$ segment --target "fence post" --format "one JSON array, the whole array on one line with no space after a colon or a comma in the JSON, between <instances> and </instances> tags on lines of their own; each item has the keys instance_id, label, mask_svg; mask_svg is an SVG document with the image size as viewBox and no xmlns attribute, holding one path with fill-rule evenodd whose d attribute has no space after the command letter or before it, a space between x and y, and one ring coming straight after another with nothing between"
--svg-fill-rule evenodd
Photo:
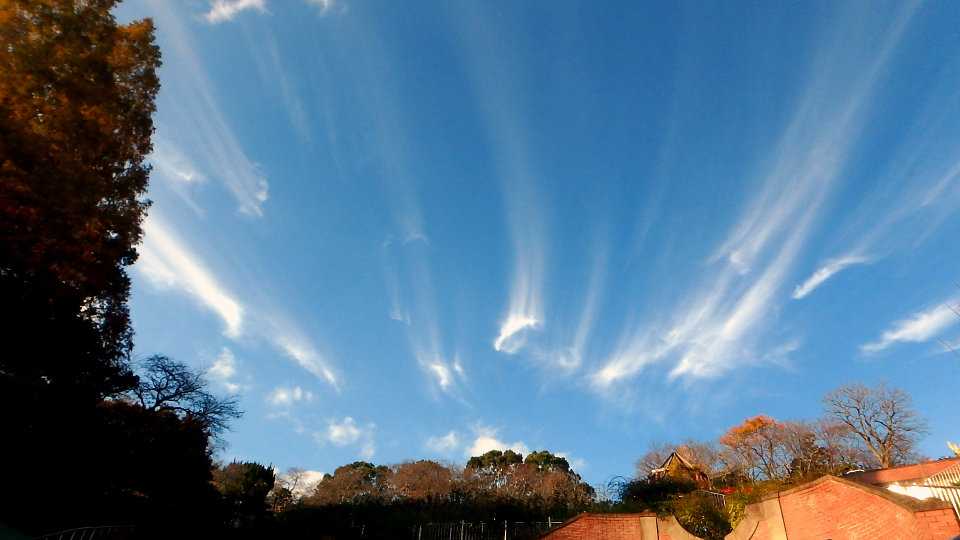
<instances>
[{"instance_id":1,"label":"fence post","mask_svg":"<svg viewBox=\"0 0 960 540\"><path fill-rule=\"evenodd\" d=\"M462 519L461 521L461 527L460 536L460 540L464 540L464 529L465 523Z\"/></svg>"},{"instance_id":2,"label":"fence post","mask_svg":"<svg viewBox=\"0 0 960 540\"><path fill-rule=\"evenodd\" d=\"M508 540L508 523L505 519L504 524L504 535L503 540Z\"/></svg>"},{"instance_id":3,"label":"fence post","mask_svg":"<svg viewBox=\"0 0 960 540\"><path fill-rule=\"evenodd\" d=\"M549 515L548 518L548 528L552 528L552 519Z\"/></svg>"},{"instance_id":4,"label":"fence post","mask_svg":"<svg viewBox=\"0 0 960 540\"><path fill-rule=\"evenodd\" d=\"M422 532L422 524L418 524L418 529L417 540L421 540Z\"/></svg>"}]
</instances>

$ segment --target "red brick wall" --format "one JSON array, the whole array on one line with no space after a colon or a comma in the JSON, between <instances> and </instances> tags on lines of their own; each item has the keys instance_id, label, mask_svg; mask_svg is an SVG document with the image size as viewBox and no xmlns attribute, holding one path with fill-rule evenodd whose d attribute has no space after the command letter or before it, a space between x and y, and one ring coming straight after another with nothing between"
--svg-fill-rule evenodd
<instances>
[{"instance_id":1,"label":"red brick wall","mask_svg":"<svg viewBox=\"0 0 960 540\"><path fill-rule=\"evenodd\" d=\"M612 515L588 515L582 516L546 535L543 540L640 540L644 538L641 526L641 521L644 516L635 514L621 515L610 514Z\"/></svg>"},{"instance_id":2,"label":"red brick wall","mask_svg":"<svg viewBox=\"0 0 960 540\"><path fill-rule=\"evenodd\" d=\"M920 512L915 513L918 524L918 529L920 533L926 535L924 538L928 538L932 540L949 539L960 536L960 522L958 522L956 515L952 509L939 509Z\"/></svg>"},{"instance_id":3,"label":"red brick wall","mask_svg":"<svg viewBox=\"0 0 960 540\"><path fill-rule=\"evenodd\" d=\"M672 515L660 520L654 513L637 513L633 514L583 514L544 536L542 540L699 540L684 530Z\"/></svg>"},{"instance_id":4,"label":"red brick wall","mask_svg":"<svg viewBox=\"0 0 960 540\"><path fill-rule=\"evenodd\" d=\"M766 502L766 512L755 511L752 515L761 516L759 523L755 519L748 523L746 519L730 537L758 540L783 539L782 533L775 532L781 519L789 540L857 540L878 539L903 540L947 540L960 536L960 524L951 508L921 510L903 505L856 485L836 479L825 479L780 494L779 501L775 499Z\"/></svg>"},{"instance_id":5,"label":"red brick wall","mask_svg":"<svg viewBox=\"0 0 960 540\"><path fill-rule=\"evenodd\" d=\"M781 498L780 503L787 532L790 538L861 538L916 539L916 522L912 512L874 494L837 482L822 482L789 494Z\"/></svg>"}]
</instances>

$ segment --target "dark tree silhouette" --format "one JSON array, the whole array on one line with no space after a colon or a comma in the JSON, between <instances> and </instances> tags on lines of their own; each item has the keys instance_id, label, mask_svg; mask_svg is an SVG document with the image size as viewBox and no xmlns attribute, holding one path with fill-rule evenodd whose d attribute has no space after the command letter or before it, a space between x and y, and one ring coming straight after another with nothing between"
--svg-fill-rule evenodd
<instances>
[{"instance_id":1,"label":"dark tree silhouette","mask_svg":"<svg viewBox=\"0 0 960 540\"><path fill-rule=\"evenodd\" d=\"M155 355L146 359L138 373L139 379L138 385L131 393L143 408L155 412L170 411L182 418L189 418L196 422L212 436L218 436L227 428L230 420L238 418L242 415L236 396L218 397L210 392L203 372L191 370L187 365L173 360L163 355Z\"/></svg>"},{"instance_id":2,"label":"dark tree silhouette","mask_svg":"<svg viewBox=\"0 0 960 540\"><path fill-rule=\"evenodd\" d=\"M236 528L247 527L255 527L265 520L268 511L267 496L273 490L276 480L273 468L254 462L235 462L216 468L213 472L213 481L218 491L222 494L230 515L231 525Z\"/></svg>"}]
</instances>

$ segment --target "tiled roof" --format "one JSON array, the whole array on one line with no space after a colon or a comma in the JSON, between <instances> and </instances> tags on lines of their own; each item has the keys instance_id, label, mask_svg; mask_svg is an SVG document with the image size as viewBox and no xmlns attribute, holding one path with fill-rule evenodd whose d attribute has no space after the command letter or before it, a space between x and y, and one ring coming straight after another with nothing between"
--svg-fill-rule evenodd
<instances>
[{"instance_id":1,"label":"tiled roof","mask_svg":"<svg viewBox=\"0 0 960 540\"><path fill-rule=\"evenodd\" d=\"M883 469L856 472L847 474L845 478L866 484L877 485L883 485L898 482L904 482L921 480L939 473L950 467L960 464L960 458L949 458L939 460Z\"/></svg>"}]
</instances>

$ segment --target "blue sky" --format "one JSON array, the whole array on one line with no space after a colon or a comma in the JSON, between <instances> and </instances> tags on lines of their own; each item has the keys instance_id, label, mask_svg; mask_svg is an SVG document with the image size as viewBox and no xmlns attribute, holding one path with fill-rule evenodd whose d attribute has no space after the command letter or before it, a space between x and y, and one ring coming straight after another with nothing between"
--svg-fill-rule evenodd
<instances>
[{"instance_id":1,"label":"blue sky","mask_svg":"<svg viewBox=\"0 0 960 540\"><path fill-rule=\"evenodd\" d=\"M921 448L932 457L945 454L945 441L956 437L956 390L960 360L941 343L960 343L958 255L960 188L960 3L748 2L628 3L300 0L128 1L117 10L119 19L154 16L163 57L150 197L154 201L134 277L132 305L138 358L160 352L207 370L217 391L238 393L246 415L234 425L221 456L325 471L362 457L382 464L423 457L462 462L472 452L509 447L564 452L591 483L628 473L650 443L715 437L746 416L765 413L785 420L816 417L823 393L843 383L886 381L909 391L933 428Z\"/></svg>"}]
</instances>

